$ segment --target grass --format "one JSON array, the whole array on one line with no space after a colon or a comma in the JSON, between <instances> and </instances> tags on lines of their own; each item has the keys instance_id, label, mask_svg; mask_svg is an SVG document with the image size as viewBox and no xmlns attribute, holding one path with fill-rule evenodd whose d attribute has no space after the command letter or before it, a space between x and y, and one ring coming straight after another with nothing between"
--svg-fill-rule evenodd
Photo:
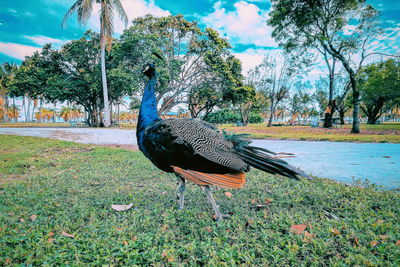
<instances>
[{"instance_id":1,"label":"grass","mask_svg":"<svg viewBox=\"0 0 400 267\"><path fill-rule=\"evenodd\" d=\"M255 171L249 172L247 186L241 190L231 190L232 198L225 196L226 190L215 190L215 196L223 212L231 214L231 218L218 224L211 219L212 211L201 191L193 185L188 185L186 209L177 210L175 198L175 177L157 170L141 153L122 149L98 147L47 139L0 135L0 265L18 265L23 266L52 265L93 266L107 265L120 266L146 265L163 266L169 265L212 266L252 265L291 266L396 266L400 265L400 194L390 191L379 192L371 188L360 188L341 184L325 179L296 181ZM115 212L110 205L134 203L134 207L127 212ZM306 223L306 232L299 234L291 233L290 226ZM62 235L62 231L75 236L73 238Z\"/></svg>"},{"instance_id":2,"label":"grass","mask_svg":"<svg viewBox=\"0 0 400 267\"><path fill-rule=\"evenodd\" d=\"M251 124L244 127L238 127L231 124L224 124L219 127L230 131L240 133L246 133L250 134L252 138L261 139L282 139L305 140L330 141L345 142L377 142L384 143L388 142L393 143L400 143L400 123L384 123L386 124L373 125L361 124L360 134L350 134L351 125L344 125L343 127L327 129L323 128L313 128L309 126L282 126L266 127L265 124Z\"/></svg>"}]
</instances>

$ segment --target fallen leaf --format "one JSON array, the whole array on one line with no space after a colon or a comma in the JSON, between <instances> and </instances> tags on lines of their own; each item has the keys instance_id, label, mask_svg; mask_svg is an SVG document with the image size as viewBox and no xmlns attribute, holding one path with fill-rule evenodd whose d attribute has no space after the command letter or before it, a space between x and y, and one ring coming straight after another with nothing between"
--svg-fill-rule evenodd
<instances>
[{"instance_id":1,"label":"fallen leaf","mask_svg":"<svg viewBox=\"0 0 400 267\"><path fill-rule=\"evenodd\" d=\"M290 230L292 233L299 234L303 233L304 231L307 227L305 224L300 224L296 225L292 225L290 228Z\"/></svg>"},{"instance_id":2,"label":"fallen leaf","mask_svg":"<svg viewBox=\"0 0 400 267\"><path fill-rule=\"evenodd\" d=\"M53 237L51 236L54 236L54 234L55 233L51 232L50 231L49 236Z\"/></svg>"},{"instance_id":3,"label":"fallen leaf","mask_svg":"<svg viewBox=\"0 0 400 267\"><path fill-rule=\"evenodd\" d=\"M49 243L53 243L55 239L53 238L48 238L47 241Z\"/></svg>"},{"instance_id":4,"label":"fallen leaf","mask_svg":"<svg viewBox=\"0 0 400 267\"><path fill-rule=\"evenodd\" d=\"M111 205L112 209L116 210L117 211L125 211L130 209L133 205L133 203L131 203L127 205Z\"/></svg>"},{"instance_id":5,"label":"fallen leaf","mask_svg":"<svg viewBox=\"0 0 400 267\"><path fill-rule=\"evenodd\" d=\"M211 227L207 226L208 227L203 227L203 230L210 233L212 231Z\"/></svg>"},{"instance_id":6,"label":"fallen leaf","mask_svg":"<svg viewBox=\"0 0 400 267\"><path fill-rule=\"evenodd\" d=\"M231 198L232 194L233 193L227 192L225 192L225 195L229 198Z\"/></svg>"},{"instance_id":7,"label":"fallen leaf","mask_svg":"<svg viewBox=\"0 0 400 267\"><path fill-rule=\"evenodd\" d=\"M250 203L255 204L256 200L254 199L250 201L252 202Z\"/></svg>"},{"instance_id":8,"label":"fallen leaf","mask_svg":"<svg viewBox=\"0 0 400 267\"><path fill-rule=\"evenodd\" d=\"M315 236L307 231L304 231L304 236L303 241L308 242L312 241L312 238Z\"/></svg>"},{"instance_id":9,"label":"fallen leaf","mask_svg":"<svg viewBox=\"0 0 400 267\"><path fill-rule=\"evenodd\" d=\"M355 235L352 239L352 243L355 245L359 246L359 241L357 237Z\"/></svg>"},{"instance_id":10,"label":"fallen leaf","mask_svg":"<svg viewBox=\"0 0 400 267\"><path fill-rule=\"evenodd\" d=\"M383 241L387 241L388 235L380 235L381 240Z\"/></svg>"},{"instance_id":11,"label":"fallen leaf","mask_svg":"<svg viewBox=\"0 0 400 267\"><path fill-rule=\"evenodd\" d=\"M37 215L33 214L34 215L30 216L31 221L35 221L37 217Z\"/></svg>"},{"instance_id":12,"label":"fallen leaf","mask_svg":"<svg viewBox=\"0 0 400 267\"><path fill-rule=\"evenodd\" d=\"M129 245L128 244L128 243L125 239L123 242L124 247L125 246Z\"/></svg>"},{"instance_id":13,"label":"fallen leaf","mask_svg":"<svg viewBox=\"0 0 400 267\"><path fill-rule=\"evenodd\" d=\"M21 218L18 220L22 223L26 221L25 220Z\"/></svg>"},{"instance_id":14,"label":"fallen leaf","mask_svg":"<svg viewBox=\"0 0 400 267\"><path fill-rule=\"evenodd\" d=\"M379 224L386 222L385 221L381 219L376 222Z\"/></svg>"},{"instance_id":15,"label":"fallen leaf","mask_svg":"<svg viewBox=\"0 0 400 267\"><path fill-rule=\"evenodd\" d=\"M5 265L11 265L12 262L10 258L6 258L5 263Z\"/></svg>"},{"instance_id":16,"label":"fallen leaf","mask_svg":"<svg viewBox=\"0 0 400 267\"><path fill-rule=\"evenodd\" d=\"M67 237L73 238L76 237L72 234L70 234L64 231L62 231L61 235Z\"/></svg>"},{"instance_id":17,"label":"fallen leaf","mask_svg":"<svg viewBox=\"0 0 400 267\"><path fill-rule=\"evenodd\" d=\"M273 200L269 198L266 198L265 200L266 204L271 204L269 203L273 202Z\"/></svg>"},{"instance_id":18,"label":"fallen leaf","mask_svg":"<svg viewBox=\"0 0 400 267\"><path fill-rule=\"evenodd\" d=\"M330 229L330 232L334 235L336 236L341 234L341 232L335 228L331 228L333 229Z\"/></svg>"},{"instance_id":19,"label":"fallen leaf","mask_svg":"<svg viewBox=\"0 0 400 267\"><path fill-rule=\"evenodd\" d=\"M167 261L170 262L174 261L174 259L172 258L168 258Z\"/></svg>"},{"instance_id":20,"label":"fallen leaf","mask_svg":"<svg viewBox=\"0 0 400 267\"><path fill-rule=\"evenodd\" d=\"M162 257L167 257L167 253L165 252L163 252L161 256Z\"/></svg>"},{"instance_id":21,"label":"fallen leaf","mask_svg":"<svg viewBox=\"0 0 400 267\"><path fill-rule=\"evenodd\" d=\"M131 239L132 241L136 241L137 239L136 235L135 237L134 235Z\"/></svg>"},{"instance_id":22,"label":"fallen leaf","mask_svg":"<svg viewBox=\"0 0 400 267\"><path fill-rule=\"evenodd\" d=\"M395 244L398 245L400 245L400 240L397 240Z\"/></svg>"},{"instance_id":23,"label":"fallen leaf","mask_svg":"<svg viewBox=\"0 0 400 267\"><path fill-rule=\"evenodd\" d=\"M370 242L371 246L375 247L378 243L378 242L374 240Z\"/></svg>"}]
</instances>

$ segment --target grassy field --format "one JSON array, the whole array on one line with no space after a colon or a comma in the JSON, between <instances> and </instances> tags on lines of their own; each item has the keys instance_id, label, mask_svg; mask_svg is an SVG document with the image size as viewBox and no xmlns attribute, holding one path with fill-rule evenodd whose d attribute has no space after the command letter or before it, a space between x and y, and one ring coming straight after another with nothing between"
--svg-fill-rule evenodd
<instances>
[{"instance_id":1,"label":"grassy field","mask_svg":"<svg viewBox=\"0 0 400 267\"><path fill-rule=\"evenodd\" d=\"M352 142L381 142L400 143L400 123L384 123L386 124L373 125L361 124L361 134L350 134L351 125L345 125L342 127L326 129L324 128L313 128L309 126L282 126L266 127L265 124L251 124L244 127L238 127L231 124L224 124L219 127L236 133L246 133L250 134L252 138L261 139L282 139L305 140L331 141Z\"/></svg>"},{"instance_id":2,"label":"grassy field","mask_svg":"<svg viewBox=\"0 0 400 267\"><path fill-rule=\"evenodd\" d=\"M175 177L157 170L141 153L122 149L98 147L46 139L0 135L0 265L51 265L96 266L104 265L119 266L148 265L161 266L171 265L210 266L254 265L287 266L343 266L347 265L370 266L400 266L400 194L390 191L378 192L373 189L348 186L323 179L297 181L253 171L249 173L246 187L241 190L231 190L232 195L229 199L225 190L215 190L215 196L223 212L231 214L231 218L217 225L212 218L212 211L201 191L193 185L188 186L186 209L177 210L175 195ZM133 208L124 212L115 212L110 205L133 203ZM306 228L294 233L290 226L301 225Z\"/></svg>"}]
</instances>

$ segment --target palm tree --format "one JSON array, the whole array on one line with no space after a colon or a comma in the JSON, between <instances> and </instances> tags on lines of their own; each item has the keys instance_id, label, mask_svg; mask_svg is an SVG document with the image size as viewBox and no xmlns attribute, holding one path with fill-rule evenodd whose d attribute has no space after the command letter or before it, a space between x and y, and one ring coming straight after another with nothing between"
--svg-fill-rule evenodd
<instances>
[{"instance_id":1,"label":"palm tree","mask_svg":"<svg viewBox=\"0 0 400 267\"><path fill-rule=\"evenodd\" d=\"M62 26L65 26L67 19L75 12L77 12L79 24L86 24L91 14L95 2L101 5L100 14L100 39L101 61L102 84L103 88L104 108L104 126L108 127L111 125L107 83L106 75L105 56L105 49L107 44L107 49L109 52L111 48L113 29L114 31L114 10L118 14L123 22L127 25L128 19L120 0L77 0L75 2L65 15L62 22Z\"/></svg>"}]
</instances>

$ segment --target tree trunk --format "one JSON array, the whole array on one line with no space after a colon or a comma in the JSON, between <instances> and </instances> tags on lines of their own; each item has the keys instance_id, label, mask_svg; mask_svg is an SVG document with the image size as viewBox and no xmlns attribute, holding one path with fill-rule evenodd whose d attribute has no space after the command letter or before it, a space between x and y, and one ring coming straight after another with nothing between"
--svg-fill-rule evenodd
<instances>
[{"instance_id":1,"label":"tree trunk","mask_svg":"<svg viewBox=\"0 0 400 267\"><path fill-rule=\"evenodd\" d=\"M376 124L376 120L377 121L379 117L371 116L372 117L368 116L367 124Z\"/></svg>"},{"instance_id":2,"label":"tree trunk","mask_svg":"<svg viewBox=\"0 0 400 267\"><path fill-rule=\"evenodd\" d=\"M331 128L332 126L332 117L333 117L331 112L326 112L325 114L323 127L326 128Z\"/></svg>"},{"instance_id":3,"label":"tree trunk","mask_svg":"<svg viewBox=\"0 0 400 267\"><path fill-rule=\"evenodd\" d=\"M102 20L101 21L100 39L101 57L101 63L102 83L103 90L104 110L104 120L103 122L105 127L109 127L111 125L110 114L109 104L108 95L107 80L106 76L105 55L105 48L106 42L104 32L104 28Z\"/></svg>"},{"instance_id":4,"label":"tree trunk","mask_svg":"<svg viewBox=\"0 0 400 267\"><path fill-rule=\"evenodd\" d=\"M345 112L344 109L339 109L339 116L341 125L344 125L345 124L344 119Z\"/></svg>"},{"instance_id":5,"label":"tree trunk","mask_svg":"<svg viewBox=\"0 0 400 267\"><path fill-rule=\"evenodd\" d=\"M12 98L13 102L13 114L14 122L17 122L18 120L18 118L17 118L15 113L16 109L15 101L15 97Z\"/></svg>"},{"instance_id":6,"label":"tree trunk","mask_svg":"<svg viewBox=\"0 0 400 267\"><path fill-rule=\"evenodd\" d=\"M273 116L275 112L275 109L273 101L272 100L270 111L270 115L267 125L267 127L271 127L272 125Z\"/></svg>"},{"instance_id":7,"label":"tree trunk","mask_svg":"<svg viewBox=\"0 0 400 267\"><path fill-rule=\"evenodd\" d=\"M359 119L360 101L360 92L357 86L356 77L355 78L356 75L354 71L350 66L346 59L341 55L338 55L338 57L346 71L348 72L351 85L353 94L353 119L351 133L360 133L360 123Z\"/></svg>"},{"instance_id":8,"label":"tree trunk","mask_svg":"<svg viewBox=\"0 0 400 267\"><path fill-rule=\"evenodd\" d=\"M26 107L26 112L25 117L26 115L25 120L27 122L29 122L30 116L30 108L31 102L28 96L27 99L28 103Z\"/></svg>"},{"instance_id":9,"label":"tree trunk","mask_svg":"<svg viewBox=\"0 0 400 267\"><path fill-rule=\"evenodd\" d=\"M55 123L56 117L56 103L54 103L53 106L54 111L53 112L53 123Z\"/></svg>"},{"instance_id":10,"label":"tree trunk","mask_svg":"<svg viewBox=\"0 0 400 267\"><path fill-rule=\"evenodd\" d=\"M331 67L325 51L325 58L329 71L329 87L328 102L328 106L327 111L329 112L325 112L325 117L323 127L326 128L331 128L332 126L332 119L335 109L333 101L334 82L335 72L335 58L333 58L332 66Z\"/></svg>"},{"instance_id":11,"label":"tree trunk","mask_svg":"<svg viewBox=\"0 0 400 267\"><path fill-rule=\"evenodd\" d=\"M7 95L4 95L4 112L5 110L3 119L4 123L5 123L9 122L8 109L9 111L8 99Z\"/></svg>"},{"instance_id":12,"label":"tree trunk","mask_svg":"<svg viewBox=\"0 0 400 267\"><path fill-rule=\"evenodd\" d=\"M118 125L120 122L120 104L118 101L117 108L117 118L116 119Z\"/></svg>"}]
</instances>

